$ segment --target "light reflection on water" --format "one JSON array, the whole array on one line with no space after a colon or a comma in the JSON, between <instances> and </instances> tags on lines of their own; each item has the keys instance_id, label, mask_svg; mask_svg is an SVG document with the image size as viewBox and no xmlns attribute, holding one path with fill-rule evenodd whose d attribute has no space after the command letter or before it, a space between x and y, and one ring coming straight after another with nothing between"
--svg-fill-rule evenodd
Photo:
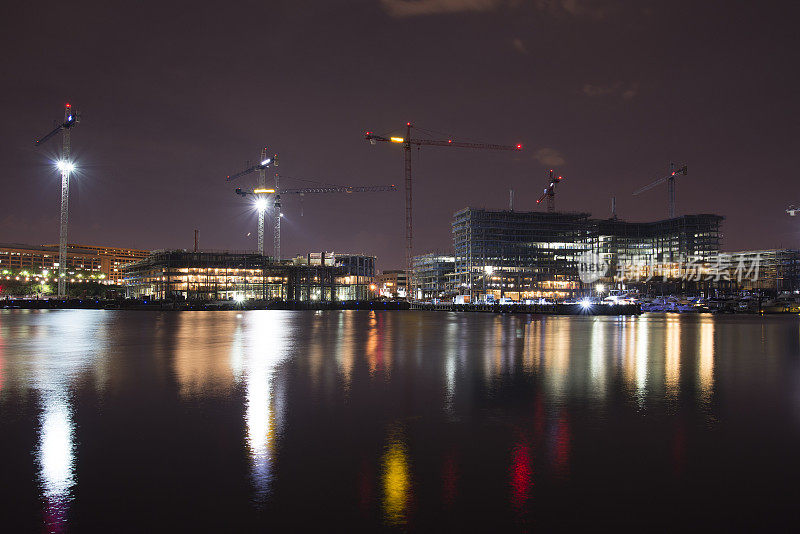
<instances>
[{"instance_id":1,"label":"light reflection on water","mask_svg":"<svg viewBox=\"0 0 800 534\"><path fill-rule=\"evenodd\" d=\"M392 525L400 525L406 523L406 517L411 491L411 480L409 456L407 448L400 430L394 429L390 433L383 457L382 464L383 486L383 505L386 522Z\"/></svg>"},{"instance_id":2,"label":"light reflection on water","mask_svg":"<svg viewBox=\"0 0 800 534\"><path fill-rule=\"evenodd\" d=\"M291 331L286 314L260 311L242 315L237 326L237 337L244 341L233 345L236 352L232 354L231 361L241 361L246 391L246 415L247 441L252 465L251 475L255 489L255 501L261 504L265 501L270 491L273 478L273 466L276 447L275 441L282 418L283 403L282 394L278 390L280 385L275 383L277 368L288 355L288 341ZM237 380L243 378L237 375Z\"/></svg>"},{"instance_id":3,"label":"light reflection on water","mask_svg":"<svg viewBox=\"0 0 800 534\"><path fill-rule=\"evenodd\" d=\"M40 400L40 412L38 424L38 444L35 452L38 466L38 479L41 489L44 528L50 532L60 532L66 529L69 509L73 498L73 490L76 483L75 462L76 447L71 386L74 379L82 372L93 368L97 390L102 390L107 374L107 365L97 357L105 352L107 331L100 315L93 311L83 311L71 314L45 313L34 315L34 321L24 329L29 342L32 356L29 362L32 388L37 392Z\"/></svg>"},{"instance_id":4,"label":"light reflection on water","mask_svg":"<svg viewBox=\"0 0 800 534\"><path fill-rule=\"evenodd\" d=\"M229 487L231 502L242 499L258 513L278 515L312 494L329 515L355 509L388 525L412 528L434 510L468 515L477 500L493 512L529 524L533 508L544 514L555 505L550 492L604 479L609 495L619 490L616 469L640 477L641 470L625 471L625 460L635 458L656 472L666 466L676 481L691 476L705 440L716 439L708 427L736 423L738 401L747 398L748 414L785 396L793 415L790 432L800 428L796 415L800 373L792 365L800 344L796 318L723 318L708 316L548 317L442 313L320 312L160 313L66 311L39 313L0 313L0 433L11 420L3 414L24 413L28 390L36 403L34 451L3 451L21 458L33 452L32 473L38 484L45 530L58 531L69 527L75 500L92 493L75 490L93 482L84 474L91 466L120 460L95 445L108 439L97 413L121 413L155 391L171 414L202 412L209 442L183 440L177 429L161 453L167 457L191 451L214 465L214 458L230 458L223 472L209 469L210 484ZM147 424L158 415L144 412L136 422L143 443L158 443L166 429ZM191 476L158 472L179 485ZM125 498L124 482L107 480ZM181 427L187 435L198 436L197 428ZM236 494L239 477L248 489ZM784 443L796 443L795 434L787 434ZM243 472L237 471L236 456L242 458ZM757 385L765 400L751 394ZM727 386L724 400L717 392Z\"/></svg>"}]
</instances>

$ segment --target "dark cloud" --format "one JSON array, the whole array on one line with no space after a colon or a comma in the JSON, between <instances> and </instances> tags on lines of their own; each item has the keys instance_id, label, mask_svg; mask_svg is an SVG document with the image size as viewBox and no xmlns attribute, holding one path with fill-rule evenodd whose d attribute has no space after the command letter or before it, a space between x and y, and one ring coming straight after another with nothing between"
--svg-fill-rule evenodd
<instances>
[{"instance_id":1,"label":"dark cloud","mask_svg":"<svg viewBox=\"0 0 800 534\"><path fill-rule=\"evenodd\" d=\"M498 8L502 2L499 0L381 0L381 4L386 11L392 16L397 17L407 17L447 13L487 11Z\"/></svg>"},{"instance_id":2,"label":"dark cloud","mask_svg":"<svg viewBox=\"0 0 800 534\"><path fill-rule=\"evenodd\" d=\"M542 164L547 167L558 167L564 165L566 161L561 153L555 149L551 148L540 148L534 152L533 157Z\"/></svg>"},{"instance_id":3,"label":"dark cloud","mask_svg":"<svg viewBox=\"0 0 800 534\"><path fill-rule=\"evenodd\" d=\"M624 84L621 82L617 82L613 84L599 85L585 84L582 89L583 94L590 97L616 96L626 100L634 98L638 93L638 84L634 83L628 84Z\"/></svg>"}]
</instances>

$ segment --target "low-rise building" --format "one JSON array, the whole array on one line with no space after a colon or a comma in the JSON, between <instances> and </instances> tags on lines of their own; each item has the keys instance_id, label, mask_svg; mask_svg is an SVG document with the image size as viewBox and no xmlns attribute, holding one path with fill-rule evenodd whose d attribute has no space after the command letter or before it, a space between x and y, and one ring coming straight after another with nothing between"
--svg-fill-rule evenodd
<instances>
[{"instance_id":1,"label":"low-rise building","mask_svg":"<svg viewBox=\"0 0 800 534\"><path fill-rule=\"evenodd\" d=\"M379 295L388 298L405 298L407 294L407 275L405 270L387 270L375 276L375 282Z\"/></svg>"},{"instance_id":2,"label":"low-rise building","mask_svg":"<svg viewBox=\"0 0 800 534\"><path fill-rule=\"evenodd\" d=\"M145 258L149 255L149 251L136 249L74 244L67 245L66 269L68 276L96 280L112 284L120 283L122 265ZM40 275L46 270L51 277L59 270L59 246L53 245L0 244L0 273L7 271L6 275L13 273L28 272Z\"/></svg>"},{"instance_id":3,"label":"low-rise building","mask_svg":"<svg viewBox=\"0 0 800 534\"><path fill-rule=\"evenodd\" d=\"M269 257L254 253L204 252L188 252L180 250L161 250L152 252L148 258L122 267L127 296L134 298L149 297L157 299L219 300L242 299L300 301L339 301L364 299L369 293L369 283L362 277L350 274L343 266L330 265L322 256L319 262L275 262Z\"/></svg>"}]
</instances>

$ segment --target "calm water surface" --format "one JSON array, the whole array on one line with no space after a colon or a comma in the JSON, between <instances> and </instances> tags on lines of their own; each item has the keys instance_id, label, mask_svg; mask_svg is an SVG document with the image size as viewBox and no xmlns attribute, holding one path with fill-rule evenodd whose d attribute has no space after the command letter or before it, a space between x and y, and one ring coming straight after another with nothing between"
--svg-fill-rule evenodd
<instances>
[{"instance_id":1,"label":"calm water surface","mask_svg":"<svg viewBox=\"0 0 800 534\"><path fill-rule=\"evenodd\" d=\"M627 530L794 524L800 517L800 321L797 316L775 317L646 315L638 318L518 316L435 312L148 312L65 310L61 311L0 311L0 531L300 531L335 525L360 530L517 530L610 524Z\"/></svg>"}]
</instances>

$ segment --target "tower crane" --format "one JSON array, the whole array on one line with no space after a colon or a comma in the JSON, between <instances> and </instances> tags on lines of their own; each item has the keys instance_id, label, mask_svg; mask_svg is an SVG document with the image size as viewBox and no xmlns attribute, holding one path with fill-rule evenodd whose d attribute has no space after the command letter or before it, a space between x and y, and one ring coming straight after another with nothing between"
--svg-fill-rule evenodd
<instances>
[{"instance_id":1,"label":"tower crane","mask_svg":"<svg viewBox=\"0 0 800 534\"><path fill-rule=\"evenodd\" d=\"M660 178L641 188L634 192L633 195L636 196L665 182L668 184L668 200L669 218L675 218L675 178L679 175L687 175L687 165L683 165L681 168L676 170L674 163L670 163L670 174L664 177Z\"/></svg>"},{"instance_id":2,"label":"tower crane","mask_svg":"<svg viewBox=\"0 0 800 534\"><path fill-rule=\"evenodd\" d=\"M266 186L266 169L271 166L278 166L278 155L274 154L270 156L266 147L261 150L261 158L258 164L250 166L244 170L226 177L226 183L254 172L258 172L258 179L256 191L263 193L267 191ZM256 206L258 211L258 250L261 255L264 255L264 221L267 204L266 198L260 195L256 202ZM276 219L276 233L277 231L276 243L279 238L279 219ZM280 203L275 207L279 209ZM277 186L277 174L276 176L276 188Z\"/></svg>"},{"instance_id":3,"label":"tower crane","mask_svg":"<svg viewBox=\"0 0 800 534\"><path fill-rule=\"evenodd\" d=\"M272 189L262 188L264 189L245 190L241 188L236 188L235 193L245 198L249 196L254 196L258 202L263 200L266 204L266 195L275 194L274 210L275 216L275 239L274 243L275 251L275 260L280 262L280 220L283 216L281 209L280 196L290 194L304 195L309 194L346 193L379 192L389 192L398 190L395 185L381 186L382 185L366 186L329 186L302 188L288 189L282 190L278 189L279 177L276 172L276 188ZM264 251L259 251L262 255Z\"/></svg>"},{"instance_id":4,"label":"tower crane","mask_svg":"<svg viewBox=\"0 0 800 534\"><path fill-rule=\"evenodd\" d=\"M552 168L549 173L549 183L548 187L544 189L544 192L541 197L537 200L537 204L542 202L546 197L547 201L547 211L551 213L555 211L555 186L563 180L562 176L555 177Z\"/></svg>"},{"instance_id":5,"label":"tower crane","mask_svg":"<svg viewBox=\"0 0 800 534\"><path fill-rule=\"evenodd\" d=\"M70 104L65 103L64 121L50 132L35 142L37 148L60 132L62 133L62 152L57 167L61 174L61 201L59 247L58 282L58 296L63 298L66 294L66 256L68 221L68 211L69 181L70 175L75 169L74 163L70 158L71 149L70 130L80 122L80 113L73 110Z\"/></svg>"},{"instance_id":6,"label":"tower crane","mask_svg":"<svg viewBox=\"0 0 800 534\"><path fill-rule=\"evenodd\" d=\"M374 145L378 142L385 142L399 144L403 146L405 158L405 212L406 228L405 232L406 244L406 274L409 299L413 298L413 279L412 275L413 239L412 208L412 180L411 157L411 147L433 146L491 150L497 150L518 151L522 150L522 144L510 145L458 142L451 139L437 140L412 138L412 125L409 121L406 125L406 137L384 137L369 131L365 133L365 139Z\"/></svg>"}]
</instances>

